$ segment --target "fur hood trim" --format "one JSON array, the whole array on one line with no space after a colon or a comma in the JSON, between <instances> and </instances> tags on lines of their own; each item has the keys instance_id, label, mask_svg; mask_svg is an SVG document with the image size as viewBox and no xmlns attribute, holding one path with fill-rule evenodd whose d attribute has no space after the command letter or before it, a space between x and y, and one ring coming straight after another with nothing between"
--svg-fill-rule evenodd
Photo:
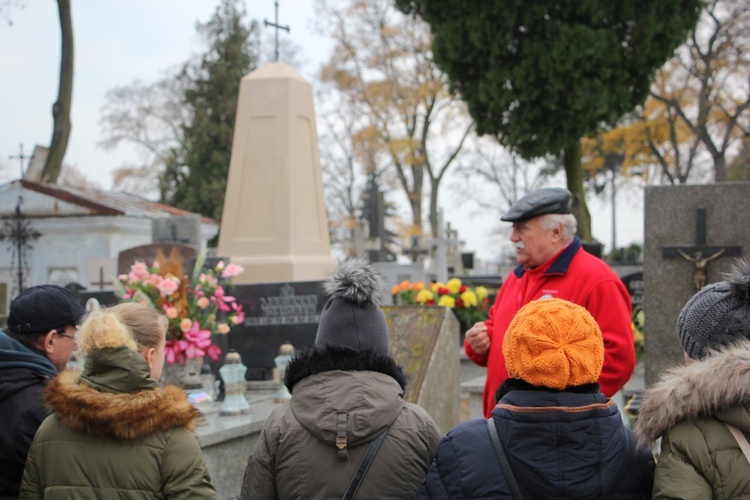
<instances>
[{"instance_id":1,"label":"fur hood trim","mask_svg":"<svg viewBox=\"0 0 750 500\"><path fill-rule=\"evenodd\" d=\"M183 390L175 386L137 392L116 394L98 391L82 381L78 372L67 370L51 380L45 391L46 404L55 414L59 421L66 426L78 431L104 438L112 438L130 441L138 440L158 431L166 431L180 426L193 430L197 419L197 410L189 403Z\"/></svg>"},{"instance_id":2,"label":"fur hood trim","mask_svg":"<svg viewBox=\"0 0 750 500\"><path fill-rule=\"evenodd\" d=\"M750 341L743 341L736 345L715 352L704 359L688 365L676 367L666 371L658 383L644 392L643 401L639 410L636 426L636 432L641 443L649 445L678 422L712 414L718 411L740 404L750 404Z\"/></svg>"},{"instance_id":3,"label":"fur hood trim","mask_svg":"<svg viewBox=\"0 0 750 500\"><path fill-rule=\"evenodd\" d=\"M382 373L391 377L396 380L404 391L406 384L406 376L401 368L391 357L377 353L370 350L360 351L330 346L322 349L314 348L297 355L288 365L285 376L285 384L291 393L295 384L306 377L323 372L336 370L349 371L372 371Z\"/></svg>"}]
</instances>

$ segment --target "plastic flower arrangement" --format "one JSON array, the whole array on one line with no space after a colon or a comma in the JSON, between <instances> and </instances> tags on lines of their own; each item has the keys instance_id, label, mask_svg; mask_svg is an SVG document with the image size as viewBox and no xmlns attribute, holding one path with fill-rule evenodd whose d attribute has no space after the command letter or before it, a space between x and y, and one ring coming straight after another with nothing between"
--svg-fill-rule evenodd
<instances>
[{"instance_id":1,"label":"plastic flower arrangement","mask_svg":"<svg viewBox=\"0 0 750 500\"><path fill-rule=\"evenodd\" d=\"M231 279L243 272L242 266L221 261L212 269L203 269L205 255L198 258L190 280L184 273L180 256L174 250L168 259L160 252L150 267L138 260L132 265L129 273L120 275L115 285L117 295L122 299L141 302L164 314L168 321L165 350L166 362L184 364L186 360L201 356L207 356L214 361L218 361L221 349L212 342L212 336L229 332L231 327L243 322L245 316L243 310L234 297L226 294L226 287L231 285Z\"/></svg>"},{"instance_id":2,"label":"plastic flower arrangement","mask_svg":"<svg viewBox=\"0 0 750 500\"><path fill-rule=\"evenodd\" d=\"M459 278L453 278L444 283L433 283L427 286L420 282L413 283L406 281L394 286L391 291L397 304L409 304L446 306L451 309L465 328L469 328L477 322L486 320L489 307L489 290L483 286L478 286L473 289L463 284Z\"/></svg>"}]
</instances>

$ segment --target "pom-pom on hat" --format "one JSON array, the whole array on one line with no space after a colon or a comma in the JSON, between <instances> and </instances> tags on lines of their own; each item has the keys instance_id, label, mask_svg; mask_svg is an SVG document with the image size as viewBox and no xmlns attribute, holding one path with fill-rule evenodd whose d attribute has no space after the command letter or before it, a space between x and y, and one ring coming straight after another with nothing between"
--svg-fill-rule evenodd
<instances>
[{"instance_id":1,"label":"pom-pom on hat","mask_svg":"<svg viewBox=\"0 0 750 500\"><path fill-rule=\"evenodd\" d=\"M696 293L686 304L679 315L677 323L678 334L684 350L691 359L698 360L705 358L710 351L733 344L740 340L750 338L750 260L739 260L724 281L708 285Z\"/></svg>"},{"instance_id":2,"label":"pom-pom on hat","mask_svg":"<svg viewBox=\"0 0 750 500\"><path fill-rule=\"evenodd\" d=\"M369 262L363 259L352 259L342 263L338 269L329 275L323 284L323 288L327 301L321 313L315 344L316 348L334 347L351 349L357 351L371 350L379 354L388 355L388 332L384 312L379 308L380 292L383 286L382 278Z\"/></svg>"},{"instance_id":3,"label":"pom-pom on hat","mask_svg":"<svg viewBox=\"0 0 750 500\"><path fill-rule=\"evenodd\" d=\"M552 298L537 300L529 303L519 310L510 324L504 338L503 349L506 365L510 377L523 380L533 385L557 390L597 382L602 368L604 357L604 347L600 329L593 317L585 308L561 299Z\"/></svg>"}]
</instances>

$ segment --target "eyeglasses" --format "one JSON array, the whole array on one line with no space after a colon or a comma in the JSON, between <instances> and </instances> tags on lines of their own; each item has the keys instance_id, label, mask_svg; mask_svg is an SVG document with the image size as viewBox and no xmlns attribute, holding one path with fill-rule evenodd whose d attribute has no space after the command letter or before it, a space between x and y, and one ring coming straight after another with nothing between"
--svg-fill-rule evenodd
<instances>
[{"instance_id":1,"label":"eyeglasses","mask_svg":"<svg viewBox=\"0 0 750 500\"><path fill-rule=\"evenodd\" d=\"M74 340L75 340L75 336L63 332L67 329L68 326L74 327L77 332L78 328L78 325L67 325L56 329L56 333L61 336L64 337Z\"/></svg>"}]
</instances>

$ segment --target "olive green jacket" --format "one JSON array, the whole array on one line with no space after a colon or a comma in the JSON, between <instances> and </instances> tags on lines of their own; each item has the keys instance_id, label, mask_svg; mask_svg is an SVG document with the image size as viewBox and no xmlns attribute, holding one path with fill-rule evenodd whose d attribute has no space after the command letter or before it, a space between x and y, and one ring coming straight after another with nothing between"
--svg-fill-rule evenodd
<instances>
[{"instance_id":1,"label":"olive green jacket","mask_svg":"<svg viewBox=\"0 0 750 500\"><path fill-rule=\"evenodd\" d=\"M662 435L661 450L656 467L653 499L750 499L750 465L725 423L731 424L741 430L746 438L750 439L750 343L746 342L701 361L670 370L659 383L645 393L638 417L636 431L643 443L650 443Z\"/></svg>"},{"instance_id":2,"label":"olive green jacket","mask_svg":"<svg viewBox=\"0 0 750 500\"><path fill-rule=\"evenodd\" d=\"M125 347L94 350L87 359L85 372L81 375L72 371L63 372L49 383L45 395L47 404L54 412L42 424L31 446L21 486L20 499L151 499L155 498L184 499L216 498L200 448L191 431L197 417L196 411L180 388L169 386L162 389L149 376L148 365L140 354Z\"/></svg>"}]
</instances>

